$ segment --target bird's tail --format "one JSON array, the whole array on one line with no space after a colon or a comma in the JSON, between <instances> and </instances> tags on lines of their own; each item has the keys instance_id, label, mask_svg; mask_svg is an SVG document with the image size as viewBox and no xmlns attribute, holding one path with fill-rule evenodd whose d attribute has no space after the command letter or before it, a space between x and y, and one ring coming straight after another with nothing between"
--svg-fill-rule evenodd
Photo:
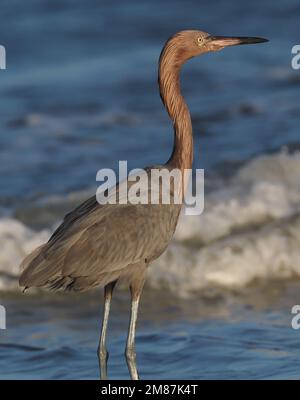
<instances>
[{"instance_id":1,"label":"bird's tail","mask_svg":"<svg viewBox=\"0 0 300 400\"><path fill-rule=\"evenodd\" d=\"M37 248L24 259L20 266L21 274L19 281L19 285L22 287L28 288L33 286L37 287L41 287L46 285L50 277L57 273L55 265L51 265L47 259L46 256L47 245L45 244Z\"/></svg>"}]
</instances>

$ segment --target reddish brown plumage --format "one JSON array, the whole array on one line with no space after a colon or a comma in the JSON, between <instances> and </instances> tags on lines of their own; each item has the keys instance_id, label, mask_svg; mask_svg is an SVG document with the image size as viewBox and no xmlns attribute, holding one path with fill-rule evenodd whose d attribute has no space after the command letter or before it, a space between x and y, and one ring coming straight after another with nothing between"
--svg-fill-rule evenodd
<instances>
[{"instance_id":1,"label":"reddish brown plumage","mask_svg":"<svg viewBox=\"0 0 300 400\"><path fill-rule=\"evenodd\" d=\"M33 286L47 286L54 290L59 289L82 291L99 285L103 286L120 278L127 279L128 283L135 279L134 273L143 275L144 265L155 259L164 251L172 237L177 223L181 205L167 205L163 204L155 205L99 205L94 196L66 216L63 222L52 236L48 242L26 258L22 264L23 273L20 278L20 285L28 287ZM200 52L199 48L196 44L196 37L201 33L194 31L186 31L176 35L167 42L161 54L159 64L159 88L161 97L173 123L174 129L174 141L173 152L168 162L163 166L156 166L145 169L150 176L151 168L166 169L170 170L177 168L183 170L192 168L193 150L192 125L189 110L180 91L179 75L182 64L188 59ZM182 197L183 193L181 183L179 190Z\"/></svg>"}]
</instances>

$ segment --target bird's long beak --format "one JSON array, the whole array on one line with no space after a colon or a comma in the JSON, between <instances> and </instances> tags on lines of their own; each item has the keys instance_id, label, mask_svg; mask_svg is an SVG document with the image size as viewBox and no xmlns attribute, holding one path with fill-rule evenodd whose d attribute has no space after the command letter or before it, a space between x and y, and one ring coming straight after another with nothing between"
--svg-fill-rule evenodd
<instances>
[{"instance_id":1,"label":"bird's long beak","mask_svg":"<svg viewBox=\"0 0 300 400\"><path fill-rule=\"evenodd\" d=\"M259 43L268 42L268 40L264 38L254 37L237 37L217 36L210 36L209 39L210 42L217 47L221 47L221 48L229 46L241 45L246 44L254 44Z\"/></svg>"}]
</instances>

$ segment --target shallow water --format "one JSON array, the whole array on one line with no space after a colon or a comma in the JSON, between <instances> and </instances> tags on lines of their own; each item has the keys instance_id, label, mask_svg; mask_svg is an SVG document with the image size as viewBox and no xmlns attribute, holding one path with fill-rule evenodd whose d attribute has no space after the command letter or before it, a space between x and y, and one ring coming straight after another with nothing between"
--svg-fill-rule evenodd
<instances>
[{"instance_id":1,"label":"shallow water","mask_svg":"<svg viewBox=\"0 0 300 400\"><path fill-rule=\"evenodd\" d=\"M296 0L242 3L238 1L176 0L146 2L139 0L117 1L110 3L93 0L72 2L3 0L0 7L3 17L0 28L1 44L7 49L7 70L0 72L0 303L6 306L8 330L0 331L0 378L51 378L97 378L97 362L95 354L101 307L100 295L94 293L82 296L37 294L20 295L18 285L19 263L33 248L46 241L66 212L95 192L97 170L104 167L117 169L117 160L128 160L129 168L161 163L168 159L172 146L172 127L157 95L157 62L161 48L167 37L180 29L199 28L220 35L264 36L271 40L269 44L258 46L243 46L192 60L183 69L182 88L192 113L195 143L195 167L205 169L206 198L203 216L182 217L171 246L150 271L140 319L137 344L139 369L142 378L299 378L298 332L290 329L291 307L299 302L300 195L299 72L291 70L291 49L298 41L300 3ZM112 378L128 378L123 354L128 315L127 295L120 291L114 303L110 329L110 374Z\"/></svg>"},{"instance_id":2,"label":"shallow water","mask_svg":"<svg viewBox=\"0 0 300 400\"><path fill-rule=\"evenodd\" d=\"M142 379L300 379L299 331L291 329L291 307L299 296L300 285L291 283L285 285L274 283L271 289L267 287L250 288L242 293L221 293L194 297L188 300L181 300L166 293L146 290L142 299L137 338L138 369ZM78 296L64 295L2 296L1 300L8 312L7 330L1 332L0 345L1 353L0 370L2 379L98 379L96 352L101 304L99 291L91 294ZM117 291L113 303L109 328L109 379L128 379L124 353L129 306L127 293L123 291Z\"/></svg>"}]
</instances>

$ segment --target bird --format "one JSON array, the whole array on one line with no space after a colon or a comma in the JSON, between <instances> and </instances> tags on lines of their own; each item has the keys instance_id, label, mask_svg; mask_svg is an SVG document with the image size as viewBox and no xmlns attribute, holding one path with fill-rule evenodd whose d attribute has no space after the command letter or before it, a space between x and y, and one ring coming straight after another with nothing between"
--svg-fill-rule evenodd
<instances>
[{"instance_id":1,"label":"bird","mask_svg":"<svg viewBox=\"0 0 300 400\"><path fill-rule=\"evenodd\" d=\"M97 354L99 363L100 379L107 379L108 352L106 346L107 329L112 297L115 286L124 281L130 290L131 298L130 318L125 353L128 369L132 380L138 380L139 376L136 363L135 336L139 304L149 265L166 250L174 234L183 203L187 184L182 173L180 184L170 186L171 200L179 194L181 202L170 201L170 204L163 204L160 196L158 204L137 204L118 202L114 204L100 204L97 200L97 196L92 196L64 217L63 221L47 242L36 249L24 259L20 266L21 270L19 285L27 289L31 287L41 287L56 290L81 292L96 287L102 287L104 291L103 317ZM180 89L180 71L184 63L190 59L210 52L214 52L232 46L267 42L269 40L258 37L214 36L199 30L184 30L173 35L166 42L159 57L158 82L160 97L173 125L174 136L173 149L170 157L165 164L146 167L144 170L149 178L153 169L171 172L176 169L182 172L192 169L193 157L193 143L192 122L189 110ZM115 185L116 194L120 193L121 182ZM133 183L127 178L129 190ZM151 187L145 189L148 195Z\"/></svg>"}]
</instances>

